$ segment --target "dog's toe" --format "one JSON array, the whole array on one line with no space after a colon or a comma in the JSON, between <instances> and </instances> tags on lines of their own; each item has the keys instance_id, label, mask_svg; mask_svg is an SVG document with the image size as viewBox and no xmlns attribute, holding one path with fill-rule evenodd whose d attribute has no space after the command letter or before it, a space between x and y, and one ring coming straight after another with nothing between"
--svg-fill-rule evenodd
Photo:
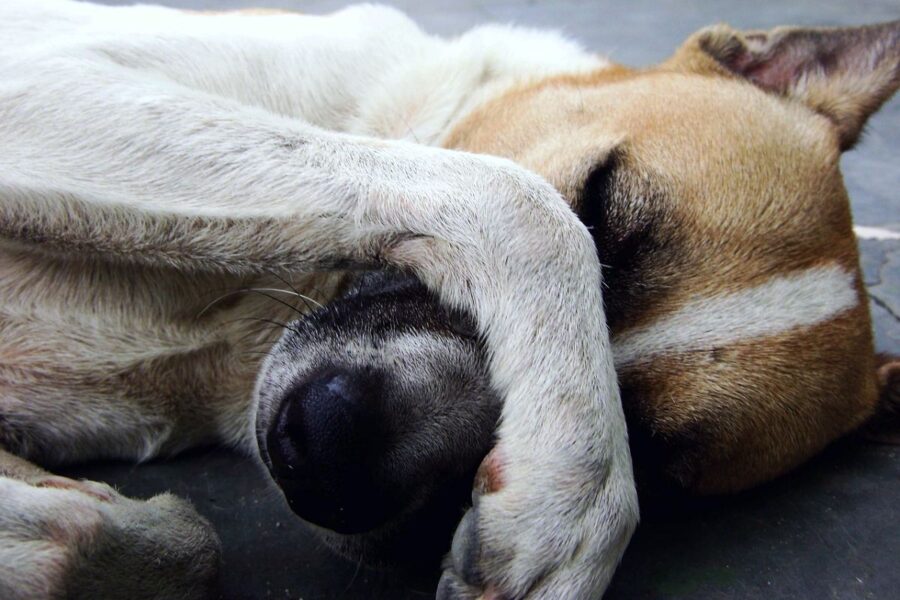
<instances>
[{"instance_id":1,"label":"dog's toe","mask_svg":"<svg viewBox=\"0 0 900 600\"><path fill-rule=\"evenodd\" d=\"M542 462L550 453L534 456L503 455L495 450L485 460L474 487L473 506L461 520L455 535L437 598L491 600L575 600L598 597L606 586L636 523L636 502L626 477L609 469L584 469L578 464L570 468L560 459Z\"/></svg>"},{"instance_id":2,"label":"dog's toe","mask_svg":"<svg viewBox=\"0 0 900 600\"><path fill-rule=\"evenodd\" d=\"M118 495L116 491L108 485L103 483L86 480L76 480L65 477L53 475L48 475L32 482L35 487L44 488L66 489L82 493L104 502L111 502L115 500Z\"/></svg>"}]
</instances>

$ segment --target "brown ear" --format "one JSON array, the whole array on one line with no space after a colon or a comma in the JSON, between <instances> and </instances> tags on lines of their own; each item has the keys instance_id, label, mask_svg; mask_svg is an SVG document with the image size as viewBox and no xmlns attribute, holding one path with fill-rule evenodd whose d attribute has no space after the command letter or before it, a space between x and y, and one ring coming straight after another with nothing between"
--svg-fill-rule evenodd
<instances>
[{"instance_id":1,"label":"brown ear","mask_svg":"<svg viewBox=\"0 0 900 600\"><path fill-rule=\"evenodd\" d=\"M673 62L700 71L712 58L717 66L732 74L745 78L764 90L796 99L830 119L837 129L842 150L848 149L855 144L868 117L893 95L900 85L900 20L864 27L814 29L781 27L766 31L739 32L723 25L707 28L694 34L673 58Z\"/></svg>"}]
</instances>

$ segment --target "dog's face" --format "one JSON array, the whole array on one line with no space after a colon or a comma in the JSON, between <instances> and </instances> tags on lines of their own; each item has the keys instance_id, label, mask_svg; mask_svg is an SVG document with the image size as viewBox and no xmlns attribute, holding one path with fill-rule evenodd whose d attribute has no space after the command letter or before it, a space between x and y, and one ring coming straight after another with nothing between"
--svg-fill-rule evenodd
<instances>
[{"instance_id":1,"label":"dog's face","mask_svg":"<svg viewBox=\"0 0 900 600\"><path fill-rule=\"evenodd\" d=\"M838 168L839 150L835 135L827 120L802 106L765 93L742 81L675 71L637 72L613 69L585 79L561 79L526 88L501 100L503 107L487 107L455 134L454 147L504 155L548 178L563 194L593 232L604 271L606 315L614 334L650 323L692 298L739 290L770 277L833 259L853 270L855 261L847 199Z\"/></svg>"},{"instance_id":2,"label":"dog's face","mask_svg":"<svg viewBox=\"0 0 900 600\"><path fill-rule=\"evenodd\" d=\"M848 198L839 168L840 154L856 142L865 121L900 85L900 22L866 28L823 30L784 29L744 34L719 25L694 34L667 62L645 71L616 67L581 76L560 77L526 85L482 107L458 126L446 141L450 147L505 156L543 175L557 187L592 231L604 271L604 300L635 464L694 492L709 493L739 490L783 473L867 417L876 399L868 304L861 280Z\"/></svg>"},{"instance_id":3,"label":"dog's face","mask_svg":"<svg viewBox=\"0 0 900 600\"><path fill-rule=\"evenodd\" d=\"M405 274L372 272L358 276L347 294L303 319L294 322L271 353L258 384L257 440L263 459L296 515L317 526L324 540L341 553L386 565L431 562L443 551L470 492L475 470L490 447L500 408L499 399L489 385L485 358L470 317L444 308L414 277Z\"/></svg>"},{"instance_id":4,"label":"dog's face","mask_svg":"<svg viewBox=\"0 0 900 600\"><path fill-rule=\"evenodd\" d=\"M696 492L737 490L785 471L864 419L876 398L870 327L846 192L839 169L840 153L854 143L865 120L898 86L897 45L897 23L853 32L788 30L743 35L720 26L696 34L667 63L641 72L615 66L590 75L554 78L515 89L476 110L447 137L446 146L507 157L543 175L556 186L593 232L604 273L604 300L636 463ZM489 385L483 353L464 317L447 311L417 283L397 274L364 276L347 297L297 323L276 346L260 378L257 426L261 453L294 510L303 518L331 531L325 537L342 551L390 560L404 559L404 549L430 541L434 550L444 550L478 464L490 446L500 406Z\"/></svg>"}]
</instances>

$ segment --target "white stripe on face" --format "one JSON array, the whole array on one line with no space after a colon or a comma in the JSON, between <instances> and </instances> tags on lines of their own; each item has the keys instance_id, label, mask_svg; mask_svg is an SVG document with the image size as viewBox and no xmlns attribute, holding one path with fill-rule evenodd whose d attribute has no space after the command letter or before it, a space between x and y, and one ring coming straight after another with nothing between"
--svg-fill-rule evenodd
<instances>
[{"instance_id":1,"label":"white stripe on face","mask_svg":"<svg viewBox=\"0 0 900 600\"><path fill-rule=\"evenodd\" d=\"M900 240L900 233L879 227L859 226L854 226L854 230L858 238L863 239L886 240Z\"/></svg>"},{"instance_id":2,"label":"white stripe on face","mask_svg":"<svg viewBox=\"0 0 900 600\"><path fill-rule=\"evenodd\" d=\"M831 264L773 278L760 285L737 292L692 300L678 310L645 327L627 332L613 339L613 353L617 367L629 365L659 354L707 349L755 338L776 335L795 328L815 325L857 305L858 300L855 285L855 276L837 265Z\"/></svg>"}]
</instances>

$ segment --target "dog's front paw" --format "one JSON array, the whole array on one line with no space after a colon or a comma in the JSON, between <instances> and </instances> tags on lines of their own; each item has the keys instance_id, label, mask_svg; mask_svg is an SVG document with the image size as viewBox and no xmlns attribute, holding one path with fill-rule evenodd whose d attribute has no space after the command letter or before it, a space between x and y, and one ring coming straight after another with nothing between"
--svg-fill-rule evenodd
<instances>
[{"instance_id":1,"label":"dog's front paw","mask_svg":"<svg viewBox=\"0 0 900 600\"><path fill-rule=\"evenodd\" d=\"M465 515L457 529L437 594L438 600L587 600L599 598L607 586L637 523L637 501L629 472L623 475L615 463L597 464L579 463L561 453L543 456L532 454L514 457L506 454L502 444L490 453L480 468L473 493L473 506Z\"/></svg>"},{"instance_id":2,"label":"dog's front paw","mask_svg":"<svg viewBox=\"0 0 900 600\"><path fill-rule=\"evenodd\" d=\"M126 498L104 484L52 476L42 476L28 482L0 477L0 576L0 597L5 599L98 598L150 598L199 599L210 595L218 569L219 541L209 524L188 503L166 493L143 502Z\"/></svg>"}]
</instances>

